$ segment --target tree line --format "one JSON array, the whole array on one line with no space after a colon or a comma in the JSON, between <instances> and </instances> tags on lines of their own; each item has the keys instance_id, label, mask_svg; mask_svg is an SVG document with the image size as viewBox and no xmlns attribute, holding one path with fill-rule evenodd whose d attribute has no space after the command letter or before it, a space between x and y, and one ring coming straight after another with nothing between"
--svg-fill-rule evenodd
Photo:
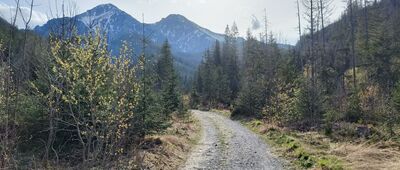
<instances>
[{"instance_id":1,"label":"tree line","mask_svg":"<svg viewBox=\"0 0 400 170\"><path fill-rule=\"evenodd\" d=\"M238 41L238 29L235 23L231 28L227 25L225 33L225 42L221 45L219 41L216 41L213 51L207 50L204 55L204 58L198 69L198 71L195 77L195 84L192 91L192 101L191 105L194 107L199 104L206 107L215 107L218 105L225 107L230 106L233 102L239 90L239 66L238 47L237 49Z\"/></svg>"},{"instance_id":2,"label":"tree line","mask_svg":"<svg viewBox=\"0 0 400 170\"><path fill-rule=\"evenodd\" d=\"M275 122L282 126L290 127L303 130L321 129L330 134L350 124L348 136L358 136L358 130L364 128L375 132L379 139L388 139L398 136L397 130L400 122L399 97L399 43L400 3L392 0L370 1L348 0L346 9L338 20L328 25L329 17L333 8L331 0L304 0L295 2L298 10L299 34L299 40L296 45L288 49L280 48L272 34L265 33L261 38L256 38L249 30L241 54L235 47L226 49L230 44L231 39L238 40L227 32L221 53L220 42L216 42L215 47L205 53L203 62L200 66L197 73L192 94L192 106L203 108L223 108L232 110L232 116L243 116L257 118ZM232 91L231 85L232 79L236 83L237 91ZM236 54L232 60L236 62L233 67L230 59L231 53Z\"/></svg>"}]
</instances>

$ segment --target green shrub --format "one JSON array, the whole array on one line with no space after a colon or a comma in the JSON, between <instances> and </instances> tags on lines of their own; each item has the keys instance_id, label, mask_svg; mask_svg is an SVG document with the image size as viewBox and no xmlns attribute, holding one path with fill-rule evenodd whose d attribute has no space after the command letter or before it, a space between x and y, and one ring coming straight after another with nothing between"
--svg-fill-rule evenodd
<instances>
[{"instance_id":1,"label":"green shrub","mask_svg":"<svg viewBox=\"0 0 400 170\"><path fill-rule=\"evenodd\" d=\"M343 170L343 165L342 167L341 161L338 160L338 159L330 157L323 157L318 160L317 165L323 169L336 170Z\"/></svg>"},{"instance_id":2,"label":"green shrub","mask_svg":"<svg viewBox=\"0 0 400 170\"><path fill-rule=\"evenodd\" d=\"M310 154L306 152L302 149L299 149L295 154L295 155L297 158L301 166L305 168L311 168L315 163L314 159L310 156Z\"/></svg>"},{"instance_id":3,"label":"green shrub","mask_svg":"<svg viewBox=\"0 0 400 170\"><path fill-rule=\"evenodd\" d=\"M302 83L302 85L296 95L296 100L295 104L294 111L298 116L303 124L306 123L312 123L312 125L314 125L322 118L323 108L321 92L320 92L318 87L313 87L309 84L311 84L310 80L307 80ZM295 121L299 122L299 119Z\"/></svg>"},{"instance_id":4,"label":"green shrub","mask_svg":"<svg viewBox=\"0 0 400 170\"><path fill-rule=\"evenodd\" d=\"M355 91L349 98L347 109L347 111L345 115L345 119L350 122L354 122L353 123L357 122L361 120L363 114L362 113L362 109L360 103L361 105L360 99L357 93Z\"/></svg>"}]
</instances>

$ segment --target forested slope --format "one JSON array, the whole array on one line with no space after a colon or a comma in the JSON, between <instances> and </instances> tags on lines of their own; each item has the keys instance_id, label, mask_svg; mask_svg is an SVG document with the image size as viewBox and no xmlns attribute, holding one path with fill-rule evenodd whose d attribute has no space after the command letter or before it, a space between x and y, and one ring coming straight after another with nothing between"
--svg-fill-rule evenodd
<instances>
[{"instance_id":1,"label":"forested slope","mask_svg":"<svg viewBox=\"0 0 400 170\"><path fill-rule=\"evenodd\" d=\"M348 0L346 9L338 20L326 26L331 6L330 0L304 0L297 3L306 9L299 12L298 20L308 26L299 29L300 40L293 49L280 50L273 36L265 34L261 41L249 32L244 45L243 60L237 60L238 51L234 49L216 47L210 52L206 52L205 58L198 71L192 94L192 107L203 109L230 109L232 118L242 118L250 128L263 135L296 164L303 168L313 168L311 167L334 169L347 167L357 169L369 168L376 169L393 168L397 166L400 159L400 152L398 148L400 141L400 33L400 4L397 0L365 1ZM227 48L234 37L228 36L221 46ZM386 158L377 160L371 154L373 153Z\"/></svg>"},{"instance_id":2,"label":"forested slope","mask_svg":"<svg viewBox=\"0 0 400 170\"><path fill-rule=\"evenodd\" d=\"M263 36L263 40L258 39L249 32L245 42L243 54L244 59L240 61L233 54L233 63L224 54L229 53L238 54L235 50L223 48L221 53L217 45L211 52L206 52L205 58L198 71L192 94L192 107L206 109L215 108L232 110L232 118L243 118L253 120L249 125L283 147L303 167L325 166L318 163L332 163L334 168L339 162L336 157L354 167L361 167L376 166L371 164L360 165L356 158L350 157L344 158L340 155L333 154L334 159L330 159L335 148L329 147L321 149L327 145L344 144L339 142L349 142L354 144L366 142L375 143L379 141L383 143L390 142L389 146L384 145L395 150L391 155L393 159L383 159L377 164L384 164L390 167L395 162L399 160L399 153L396 147L400 141L400 81L399 77L400 41L400 3L395 0L384 0L371 2L348 0L346 9L338 20L326 26L331 5L328 0L306 0L299 1L298 6L303 5L305 10L299 12L299 21L305 23L306 27L300 29L300 39L295 48L285 51L279 49L273 35ZM370 159L365 152L359 154L360 160L366 160ZM371 145L371 152L382 152L377 148ZM222 46L230 45L228 38ZM317 143L322 139L330 142ZM226 58L219 59L220 53ZM230 84L235 81L239 84Z\"/></svg>"},{"instance_id":3,"label":"forested slope","mask_svg":"<svg viewBox=\"0 0 400 170\"><path fill-rule=\"evenodd\" d=\"M398 62L400 54L399 47L400 38L399 31L400 18L399 1L383 0L368 3L359 1L349 2L347 9L340 19L327 27L316 31L312 39L310 34L303 36L297 47L300 53L301 59L298 63L302 63L304 67L314 71L316 85L312 88L317 89L315 96L321 98L323 102L324 108L320 108L321 113L329 111L332 117L336 117L334 121L339 119L354 122L361 122L367 124L371 123L375 124L381 122L389 127L399 121L399 112L396 108L399 76L399 64Z\"/></svg>"},{"instance_id":4,"label":"forested slope","mask_svg":"<svg viewBox=\"0 0 400 170\"><path fill-rule=\"evenodd\" d=\"M299 126L310 127L330 124L337 121L358 122L356 123L388 125L388 129L394 125L399 114L396 110L399 68L398 62L399 58L400 27L398 27L400 14L398 2L387 0L365 4L360 4L355 1L349 1L347 9L339 20L325 27L321 26L321 17L317 7L305 8L313 11L312 22L308 23L306 34L301 36L301 39L294 49L280 50L273 36L268 36L267 40L258 40L249 32L244 47L244 61L238 60L238 51L234 48L227 48L236 37L228 35L221 49L218 43L212 51L207 51L203 63L199 69L193 95L195 95L194 101L202 101L199 105L234 107L234 114L271 119L276 119L285 124L295 123ZM307 0L304 4L310 3L312 0Z\"/></svg>"}]
</instances>

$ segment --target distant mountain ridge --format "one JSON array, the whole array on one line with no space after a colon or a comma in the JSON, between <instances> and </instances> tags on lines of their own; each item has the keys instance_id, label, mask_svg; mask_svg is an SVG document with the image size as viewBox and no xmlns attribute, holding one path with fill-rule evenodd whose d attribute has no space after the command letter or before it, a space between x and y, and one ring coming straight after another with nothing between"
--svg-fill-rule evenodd
<instances>
[{"instance_id":1,"label":"distant mountain ridge","mask_svg":"<svg viewBox=\"0 0 400 170\"><path fill-rule=\"evenodd\" d=\"M181 15L175 14L171 14L158 22L150 24L144 24L145 28L145 35L150 41L148 48L149 51L156 51L158 47L160 47L165 40L168 40L177 59L183 63L181 64L197 65L201 60L203 52L214 44L216 40L223 41L225 36L222 34L215 33L198 25ZM108 40L110 45L110 49L114 54L118 53L119 49L124 41L131 45L137 53L141 51L142 42L141 41L143 24L122 10L111 4L104 4L98 6L83 13L68 19L75 22L74 24L76 27L78 34L84 34L94 29L100 28L101 31L107 32ZM49 21L42 26L38 26L34 28L34 31L43 36L48 36L51 31L59 26L63 19L61 18L57 18Z\"/></svg>"},{"instance_id":2,"label":"distant mountain ridge","mask_svg":"<svg viewBox=\"0 0 400 170\"><path fill-rule=\"evenodd\" d=\"M216 41L224 42L225 35L213 32L191 21L182 15L176 14L171 14L157 22L153 23L142 23L133 17L112 4L101 4L85 12L72 17L58 18L52 19L43 25L34 27L34 31L40 35L48 37L50 32L58 31L61 24L72 27L71 25L76 28L76 32L80 35L86 34L94 30L98 29L107 35L107 40L112 54L117 55L124 41L133 48L136 54L142 53L142 44L143 25L145 28L145 36L147 40L146 45L146 51L149 55L158 53L160 48L164 41L168 40L169 42L177 64L180 70L184 70L188 75L192 75L197 66L202 60L203 55L206 50L212 48ZM245 39L239 37L238 44L240 52ZM278 44L281 49L288 49L291 45Z\"/></svg>"}]
</instances>

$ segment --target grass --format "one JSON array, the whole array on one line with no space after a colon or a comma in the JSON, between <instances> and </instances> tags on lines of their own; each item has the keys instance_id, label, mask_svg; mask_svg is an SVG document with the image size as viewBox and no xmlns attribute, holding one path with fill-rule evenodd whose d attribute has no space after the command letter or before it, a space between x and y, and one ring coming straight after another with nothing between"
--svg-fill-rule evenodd
<instances>
[{"instance_id":1,"label":"grass","mask_svg":"<svg viewBox=\"0 0 400 170\"><path fill-rule=\"evenodd\" d=\"M160 140L162 144L160 146L149 149L143 151L144 158L143 161L144 167L151 169L163 169L168 170L177 169L186 161L187 157L191 151L193 146L197 143L201 135L200 130L200 125L197 119L191 116L184 118L179 118L175 116L173 118L172 125L165 134L156 135L149 137L149 140Z\"/></svg>"},{"instance_id":2,"label":"grass","mask_svg":"<svg viewBox=\"0 0 400 170\"><path fill-rule=\"evenodd\" d=\"M274 128L267 130L260 130L259 126L263 125L254 126L254 124L259 124L259 121L251 121L247 122L242 122L253 131L261 135L263 139L276 148L277 153L290 161L292 165L295 169L310 169L308 168L326 169L339 170L344 168L343 164L341 160L324 152L321 148L325 148L324 143L318 144L309 145L295 135L290 134Z\"/></svg>"},{"instance_id":3,"label":"grass","mask_svg":"<svg viewBox=\"0 0 400 170\"><path fill-rule=\"evenodd\" d=\"M398 144L392 145L395 143L387 142L382 142L371 144L366 142L358 144L348 143L340 143L334 148L332 153L336 155L340 155L346 162L345 166L355 169L367 169L378 170L382 169L393 170L398 170L400 166L400 147Z\"/></svg>"},{"instance_id":4,"label":"grass","mask_svg":"<svg viewBox=\"0 0 400 170\"><path fill-rule=\"evenodd\" d=\"M260 121L260 120L253 119L251 120L241 120L241 123L249 129L256 133L274 148L274 153L290 161L289 162L293 169L311 169L334 170L348 169L361 170L383 170L398 170L400 167L400 145L398 141L360 140L349 139L347 140L334 140L331 138L318 131L304 132L295 131L277 126L272 123ZM212 110L225 116L230 117L229 111L224 111Z\"/></svg>"}]
</instances>

